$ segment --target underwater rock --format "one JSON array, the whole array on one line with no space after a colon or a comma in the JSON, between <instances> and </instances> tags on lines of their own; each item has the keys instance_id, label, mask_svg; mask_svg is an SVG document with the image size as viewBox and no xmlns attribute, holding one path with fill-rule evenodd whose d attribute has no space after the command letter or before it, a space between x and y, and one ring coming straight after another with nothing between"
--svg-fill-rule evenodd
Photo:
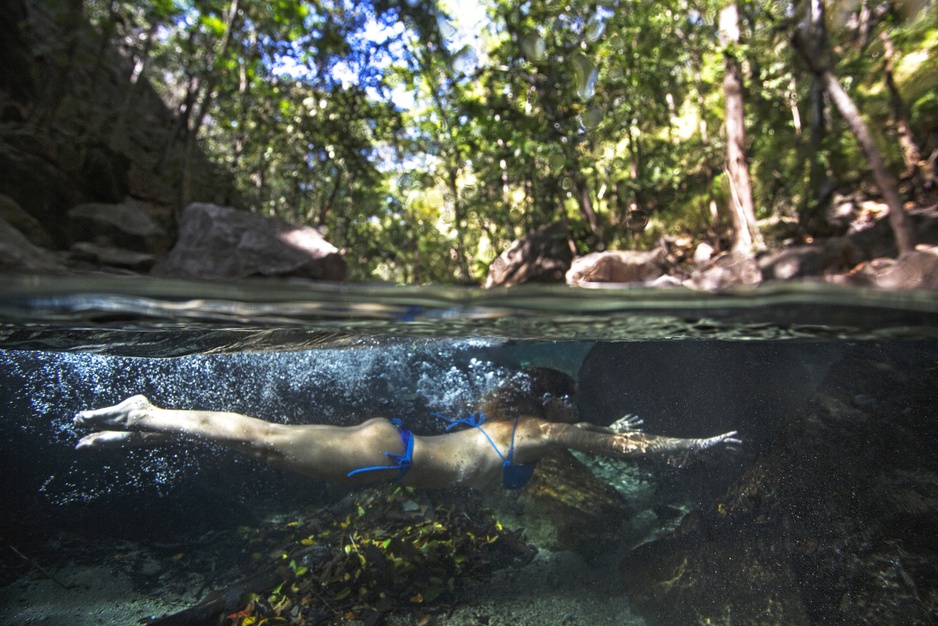
<instances>
[{"instance_id":1,"label":"underwater rock","mask_svg":"<svg viewBox=\"0 0 938 626\"><path fill-rule=\"evenodd\" d=\"M567 272L573 260L573 253L568 224L564 222L557 222L543 227L526 237L516 240L491 263L484 287L512 286L527 283L563 283Z\"/></svg>"},{"instance_id":2,"label":"underwater rock","mask_svg":"<svg viewBox=\"0 0 938 626\"><path fill-rule=\"evenodd\" d=\"M621 572L624 589L636 609L650 624L682 626L686 624L715 623L750 624L764 626L806 626L813 623L808 617L798 591L795 572L786 564L779 565L773 561L772 547L755 538L725 535L707 542L705 551L695 545L701 540L698 534L689 532L685 537L671 537L644 545L630 553L622 564Z\"/></svg>"},{"instance_id":3,"label":"underwater rock","mask_svg":"<svg viewBox=\"0 0 938 626\"><path fill-rule=\"evenodd\" d=\"M334 281L345 280L346 264L337 248L324 239L317 230L309 227L299 227L279 218L268 218L231 208L204 203L193 203L184 210L179 227L178 241L165 260L155 266L152 273L159 276L208 279L262 276L267 277L294 277Z\"/></svg>"},{"instance_id":4,"label":"underwater rock","mask_svg":"<svg viewBox=\"0 0 938 626\"><path fill-rule=\"evenodd\" d=\"M632 250L597 252L575 259L570 269L566 274L566 282L571 285L594 282L607 283L639 283L655 280L667 272L665 249L659 247L650 251L640 251Z\"/></svg>"},{"instance_id":5,"label":"underwater rock","mask_svg":"<svg viewBox=\"0 0 938 626\"><path fill-rule=\"evenodd\" d=\"M757 441L770 440L789 416L800 411L824 379L832 362L840 358L841 349L836 344L814 344L719 341L648 342L598 343L585 357L578 373L578 405L581 419L606 426L626 414L635 414L644 419L648 431L676 437L693 437L735 430L742 432L749 450Z\"/></svg>"},{"instance_id":6,"label":"underwater rock","mask_svg":"<svg viewBox=\"0 0 938 626\"><path fill-rule=\"evenodd\" d=\"M788 418L774 445L763 450L742 475L724 494L685 519L674 533L634 549L620 565L621 579L636 609L653 624L722 623L762 625L771 624L858 623L929 624L938 611L938 548L933 539L938 529L938 462L932 452L938 438L938 424L918 418L938 411L934 374L927 369L935 348L910 344L886 350L874 345L862 346L832 369L822 388L813 395L806 409ZM879 401L855 406L853 399L859 392L873 393ZM858 369L879 374L876 381L856 376Z\"/></svg>"},{"instance_id":7,"label":"underwater rock","mask_svg":"<svg viewBox=\"0 0 938 626\"><path fill-rule=\"evenodd\" d=\"M542 459L528 485L518 494L504 490L498 490L485 495L498 516L511 526L523 529L526 537L541 547L556 551L571 550L588 557L599 556L621 540L621 527L629 521L633 513L621 494L612 487L596 478L588 468L567 451L563 450Z\"/></svg>"}]
</instances>

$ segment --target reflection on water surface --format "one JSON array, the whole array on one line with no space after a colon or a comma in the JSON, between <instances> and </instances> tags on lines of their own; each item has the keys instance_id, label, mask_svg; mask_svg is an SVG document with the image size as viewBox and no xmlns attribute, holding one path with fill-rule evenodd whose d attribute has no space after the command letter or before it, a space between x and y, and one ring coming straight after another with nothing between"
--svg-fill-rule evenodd
<instances>
[{"instance_id":1,"label":"reflection on water surface","mask_svg":"<svg viewBox=\"0 0 938 626\"><path fill-rule=\"evenodd\" d=\"M360 337L482 337L521 340L639 341L661 339L907 339L936 337L938 299L928 292L890 292L807 283L763 287L711 294L676 288L573 289L553 286L492 290L446 287L409 287L252 282L229 285L137 278L13 277L0 288L0 346L18 349L74 350L143 356L172 356L213 351L284 350L353 345Z\"/></svg>"}]
</instances>

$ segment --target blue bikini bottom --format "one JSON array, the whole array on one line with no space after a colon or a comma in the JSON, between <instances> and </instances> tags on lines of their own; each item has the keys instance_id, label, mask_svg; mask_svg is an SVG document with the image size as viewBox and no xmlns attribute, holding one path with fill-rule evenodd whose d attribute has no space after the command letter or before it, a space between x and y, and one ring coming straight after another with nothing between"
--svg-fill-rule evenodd
<instances>
[{"instance_id":1,"label":"blue bikini bottom","mask_svg":"<svg viewBox=\"0 0 938 626\"><path fill-rule=\"evenodd\" d=\"M404 453L400 455L388 452L384 452L386 456L393 461L390 465L365 467L351 471L346 475L348 477L365 472L381 470L388 470L399 469L398 473L392 480L400 482L408 471L412 464L412 459L414 443L413 434L407 429L403 427L403 422L399 419L392 419L391 423L397 427L399 434L404 445Z\"/></svg>"}]
</instances>

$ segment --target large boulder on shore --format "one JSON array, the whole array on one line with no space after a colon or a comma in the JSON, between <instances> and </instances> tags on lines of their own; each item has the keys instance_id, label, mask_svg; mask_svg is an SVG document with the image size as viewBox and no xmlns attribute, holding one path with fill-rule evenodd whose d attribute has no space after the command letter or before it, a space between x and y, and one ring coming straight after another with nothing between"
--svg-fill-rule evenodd
<instances>
[{"instance_id":1,"label":"large boulder on shore","mask_svg":"<svg viewBox=\"0 0 938 626\"><path fill-rule=\"evenodd\" d=\"M156 265L151 273L161 276L209 279L259 277L296 277L321 280L340 281L345 279L346 265L338 249L327 241L316 229L294 225L282 219L259 216L235 209L206 203L193 203L184 210L180 223L178 240L166 259Z\"/></svg>"},{"instance_id":2,"label":"large boulder on shore","mask_svg":"<svg viewBox=\"0 0 938 626\"><path fill-rule=\"evenodd\" d=\"M491 263L484 287L513 286L524 283L563 283L567 272L573 260L573 252L568 225L564 222L558 222L543 227L526 237L516 240Z\"/></svg>"},{"instance_id":3,"label":"large boulder on shore","mask_svg":"<svg viewBox=\"0 0 938 626\"><path fill-rule=\"evenodd\" d=\"M884 258L874 259L870 262L861 264L839 282L890 289L923 289L938 290L938 246L920 245L917 249L896 259Z\"/></svg>"},{"instance_id":4,"label":"large boulder on shore","mask_svg":"<svg viewBox=\"0 0 938 626\"><path fill-rule=\"evenodd\" d=\"M645 283L662 277L667 271L666 254L662 247L649 251L632 250L595 252L576 259L566 274L566 283L573 285L596 282L603 283Z\"/></svg>"}]
</instances>

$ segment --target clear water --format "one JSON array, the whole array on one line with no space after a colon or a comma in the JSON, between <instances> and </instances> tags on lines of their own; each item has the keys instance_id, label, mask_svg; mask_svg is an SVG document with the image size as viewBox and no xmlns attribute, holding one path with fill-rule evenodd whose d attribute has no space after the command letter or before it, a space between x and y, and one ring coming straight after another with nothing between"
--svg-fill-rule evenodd
<instances>
[{"instance_id":1,"label":"clear water","mask_svg":"<svg viewBox=\"0 0 938 626\"><path fill-rule=\"evenodd\" d=\"M206 446L143 449L117 454L77 454L72 447L81 433L70 421L75 412L143 393L162 406L240 411L276 422L354 424L375 415L401 418L419 434L441 431L429 413L460 415L522 367L556 368L578 378L580 418L605 425L625 413L637 413L651 433L698 437L738 429L744 448L680 470L653 463L576 457L599 482L618 492L628 514L567 519L590 541L565 541L556 507L504 494L431 494L420 497L478 501L511 529L521 529L538 554L528 565L499 568L485 581L460 580L437 600L391 609L384 623L493 624L861 623L926 624L938 620L938 464L932 452L938 444L938 299L927 293L894 294L818 285L792 285L715 295L678 290L533 288L504 291L284 283L223 285L113 278L7 278L0 289L0 460L3 494L0 623L128 623L191 605L234 572L257 568L244 533L266 533L367 492L299 478ZM62 590L49 575L78 586Z\"/></svg>"}]
</instances>

